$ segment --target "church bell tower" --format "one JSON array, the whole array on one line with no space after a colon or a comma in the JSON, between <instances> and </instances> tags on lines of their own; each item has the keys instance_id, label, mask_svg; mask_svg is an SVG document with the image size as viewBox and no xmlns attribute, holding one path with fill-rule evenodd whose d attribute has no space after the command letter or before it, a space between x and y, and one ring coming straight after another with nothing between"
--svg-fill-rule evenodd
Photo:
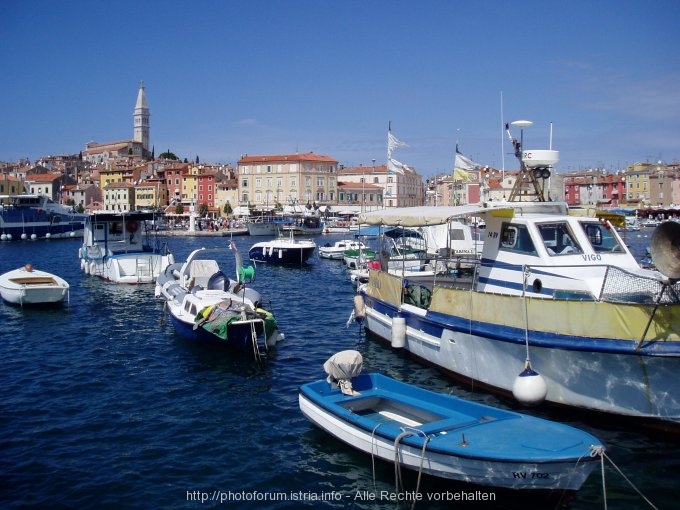
<instances>
[{"instance_id":1,"label":"church bell tower","mask_svg":"<svg viewBox=\"0 0 680 510\"><path fill-rule=\"evenodd\" d=\"M149 110L143 82L141 80L133 116L134 124L134 141L141 143L145 154L149 154L149 128Z\"/></svg>"}]
</instances>

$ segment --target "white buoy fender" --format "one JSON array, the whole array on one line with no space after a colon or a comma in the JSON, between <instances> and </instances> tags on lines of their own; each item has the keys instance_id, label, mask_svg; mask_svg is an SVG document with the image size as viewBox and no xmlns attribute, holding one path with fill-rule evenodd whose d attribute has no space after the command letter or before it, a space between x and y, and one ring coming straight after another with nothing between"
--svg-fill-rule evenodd
<instances>
[{"instance_id":1,"label":"white buoy fender","mask_svg":"<svg viewBox=\"0 0 680 510\"><path fill-rule=\"evenodd\" d=\"M365 305L364 300L362 295L355 295L353 299L354 303L354 317L355 321L361 324L365 317Z\"/></svg>"},{"instance_id":2,"label":"white buoy fender","mask_svg":"<svg viewBox=\"0 0 680 510\"><path fill-rule=\"evenodd\" d=\"M174 257L172 253L168 254L168 264L171 265L175 263L175 261Z\"/></svg>"},{"instance_id":3,"label":"white buoy fender","mask_svg":"<svg viewBox=\"0 0 680 510\"><path fill-rule=\"evenodd\" d=\"M518 375L514 382L512 391L515 398L520 402L526 405L534 405L543 402L547 394L547 386L542 376L536 372L527 364L524 371Z\"/></svg>"},{"instance_id":4,"label":"white buoy fender","mask_svg":"<svg viewBox=\"0 0 680 510\"><path fill-rule=\"evenodd\" d=\"M78 250L78 256L81 260L83 257L83 250L81 246Z\"/></svg>"},{"instance_id":5,"label":"white buoy fender","mask_svg":"<svg viewBox=\"0 0 680 510\"><path fill-rule=\"evenodd\" d=\"M37 238L37 234L33 233L30 238L32 240L36 240Z\"/></svg>"},{"instance_id":6,"label":"white buoy fender","mask_svg":"<svg viewBox=\"0 0 680 510\"><path fill-rule=\"evenodd\" d=\"M396 349L400 349L405 346L406 328L405 318L401 317L392 317L391 340L391 346Z\"/></svg>"},{"instance_id":7,"label":"white buoy fender","mask_svg":"<svg viewBox=\"0 0 680 510\"><path fill-rule=\"evenodd\" d=\"M85 274L89 274L89 266L88 262L84 259L82 259L81 262L82 270L83 270Z\"/></svg>"},{"instance_id":8,"label":"white buoy fender","mask_svg":"<svg viewBox=\"0 0 680 510\"><path fill-rule=\"evenodd\" d=\"M93 260L89 265L89 274L91 275L95 275L96 273L96 264Z\"/></svg>"}]
</instances>

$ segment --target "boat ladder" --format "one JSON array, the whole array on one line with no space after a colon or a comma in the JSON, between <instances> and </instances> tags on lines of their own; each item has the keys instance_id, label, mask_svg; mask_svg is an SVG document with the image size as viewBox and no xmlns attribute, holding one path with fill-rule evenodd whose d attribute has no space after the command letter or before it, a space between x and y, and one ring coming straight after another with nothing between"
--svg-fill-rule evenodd
<instances>
[{"instance_id":1,"label":"boat ladder","mask_svg":"<svg viewBox=\"0 0 680 510\"><path fill-rule=\"evenodd\" d=\"M256 326L257 321L251 319L250 324L250 329L251 341L253 352L255 358L258 363L262 363L263 359L266 358L268 349L266 341L266 331L264 327L264 321L260 320L262 324L263 330L263 344L258 340L258 336Z\"/></svg>"},{"instance_id":2,"label":"boat ladder","mask_svg":"<svg viewBox=\"0 0 680 510\"><path fill-rule=\"evenodd\" d=\"M152 262L150 258L141 258L137 257L135 260L136 264L136 271L135 273L139 279L143 277L150 277L152 274L151 267L152 269Z\"/></svg>"}]
</instances>

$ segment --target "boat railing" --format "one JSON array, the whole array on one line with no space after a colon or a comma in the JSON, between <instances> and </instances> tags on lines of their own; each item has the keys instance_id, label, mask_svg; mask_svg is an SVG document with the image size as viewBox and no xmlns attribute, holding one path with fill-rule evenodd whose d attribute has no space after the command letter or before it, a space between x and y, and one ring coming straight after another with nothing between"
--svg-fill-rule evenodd
<instances>
[{"instance_id":1,"label":"boat railing","mask_svg":"<svg viewBox=\"0 0 680 510\"><path fill-rule=\"evenodd\" d=\"M572 289L554 289L553 294L554 299L581 300L592 300L605 302L631 304L680 304L680 281L671 279L659 278L653 272L648 275L605 264L588 266L590 268L602 268L602 278L599 291L576 291ZM561 269L572 271L584 267L579 265L563 266L530 265L525 267L527 271L537 270L544 271L548 268L552 270Z\"/></svg>"}]
</instances>

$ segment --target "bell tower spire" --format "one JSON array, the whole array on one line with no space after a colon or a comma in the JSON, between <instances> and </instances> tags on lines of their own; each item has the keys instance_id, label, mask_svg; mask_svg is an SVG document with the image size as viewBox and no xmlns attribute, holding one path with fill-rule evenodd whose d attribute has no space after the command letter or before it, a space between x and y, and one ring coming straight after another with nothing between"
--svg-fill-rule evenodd
<instances>
[{"instance_id":1,"label":"bell tower spire","mask_svg":"<svg viewBox=\"0 0 680 510\"><path fill-rule=\"evenodd\" d=\"M150 129L149 122L149 110L143 81L140 81L139 90L133 116L134 126L134 141L141 143L145 153L149 153L149 133Z\"/></svg>"}]
</instances>

